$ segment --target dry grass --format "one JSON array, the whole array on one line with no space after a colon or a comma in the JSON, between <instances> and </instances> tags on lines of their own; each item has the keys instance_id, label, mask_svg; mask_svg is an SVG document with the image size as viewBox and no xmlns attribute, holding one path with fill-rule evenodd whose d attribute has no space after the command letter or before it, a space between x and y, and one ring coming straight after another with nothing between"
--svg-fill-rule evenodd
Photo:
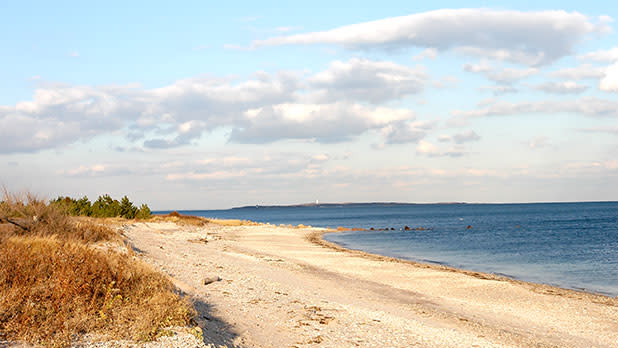
<instances>
[{"instance_id":1,"label":"dry grass","mask_svg":"<svg viewBox=\"0 0 618 348\"><path fill-rule=\"evenodd\" d=\"M116 232L92 219L76 219L72 218L58 206L51 205L31 194L18 195L10 194L5 191L0 206L0 218L7 219L21 227L11 223L5 223L0 226L1 237L18 236L56 236L63 239L76 239L87 243L118 239L119 237Z\"/></svg>"},{"instance_id":2,"label":"dry grass","mask_svg":"<svg viewBox=\"0 0 618 348\"><path fill-rule=\"evenodd\" d=\"M203 217L187 215L183 215L175 211L165 215L153 215L149 221L154 222L172 222L176 223L180 225L188 225L201 227L212 221Z\"/></svg>"},{"instance_id":3,"label":"dry grass","mask_svg":"<svg viewBox=\"0 0 618 348\"><path fill-rule=\"evenodd\" d=\"M17 222L26 229L6 223L0 225L0 340L20 340L52 346L65 346L85 333L101 334L103 338L141 340L151 340L164 333L164 328L171 326L187 326L195 313L191 306L176 293L172 283L163 275L156 272L130 255L94 249L91 244L100 241L121 240L116 232L91 220L81 219L72 219L55 207L29 196L21 200L14 196L7 198L5 193L4 203L0 204L0 216Z\"/></svg>"},{"instance_id":4,"label":"dry grass","mask_svg":"<svg viewBox=\"0 0 618 348\"><path fill-rule=\"evenodd\" d=\"M261 224L259 223L248 220L228 219L214 219L216 220L211 220L212 223L224 226L256 226Z\"/></svg>"},{"instance_id":5,"label":"dry grass","mask_svg":"<svg viewBox=\"0 0 618 348\"><path fill-rule=\"evenodd\" d=\"M188 225L201 227L209 223L215 224L223 226L253 226L261 224L249 220L227 219L208 219L203 217L188 215L179 214L176 210L166 215L152 215L149 221L154 222L173 222L182 225Z\"/></svg>"}]
</instances>

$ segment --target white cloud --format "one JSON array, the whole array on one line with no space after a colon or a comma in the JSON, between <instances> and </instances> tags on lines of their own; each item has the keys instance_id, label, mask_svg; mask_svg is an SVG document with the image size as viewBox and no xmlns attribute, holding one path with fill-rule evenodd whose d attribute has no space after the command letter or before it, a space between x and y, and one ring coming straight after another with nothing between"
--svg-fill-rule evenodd
<instances>
[{"instance_id":1,"label":"white cloud","mask_svg":"<svg viewBox=\"0 0 618 348\"><path fill-rule=\"evenodd\" d=\"M334 159L327 154L318 154L314 155L299 153L276 153L263 156L254 155L248 157L232 155L224 155L204 161L188 161L172 168L167 168L162 171L156 167L152 169L164 176L167 181L219 181L234 180L241 178L281 180L283 178L320 174L326 172L328 163Z\"/></svg>"},{"instance_id":2,"label":"white cloud","mask_svg":"<svg viewBox=\"0 0 618 348\"><path fill-rule=\"evenodd\" d=\"M552 77L565 79L572 80L595 79L602 78L605 74L605 67L599 67L588 64L584 64L579 66L571 68L566 68L551 72L548 74Z\"/></svg>"},{"instance_id":3,"label":"white cloud","mask_svg":"<svg viewBox=\"0 0 618 348\"><path fill-rule=\"evenodd\" d=\"M340 102L329 104L280 104L263 108L255 118L242 121L235 125L230 136L231 141L242 143L268 143L283 139L303 139L329 143L346 141L371 129L381 129L390 124L415 118L414 112L404 109L395 109L384 107L369 107L353 103Z\"/></svg>"},{"instance_id":4,"label":"white cloud","mask_svg":"<svg viewBox=\"0 0 618 348\"><path fill-rule=\"evenodd\" d=\"M327 70L316 74L308 79L309 87L316 92L312 94L317 100L330 101L350 100L365 101L373 103L379 103L395 99L399 99L409 95L419 93L423 89L427 76L423 67L412 68L389 62L372 61L355 58L345 62L341 61L332 62Z\"/></svg>"},{"instance_id":5,"label":"white cloud","mask_svg":"<svg viewBox=\"0 0 618 348\"><path fill-rule=\"evenodd\" d=\"M252 47L257 47L294 44L335 44L354 49L381 49L390 50L414 47L431 48L441 51L455 48L465 53L483 57L489 57L533 66L547 64L572 53L574 45L580 41L588 34L607 30L607 20L601 20L596 24L591 22L589 18L577 12L553 11L528 12L482 9L442 9L438 10L344 26L325 31L277 37L253 41Z\"/></svg>"},{"instance_id":6,"label":"white cloud","mask_svg":"<svg viewBox=\"0 0 618 348\"><path fill-rule=\"evenodd\" d=\"M504 115L527 114L544 114L567 113L580 114L588 116L601 117L618 117L618 102L591 97L584 97L579 99L560 101L556 100L529 102L520 102L514 103L499 101L490 102L485 106L480 109L469 111L456 110L452 114L456 116L467 117L482 117Z\"/></svg>"},{"instance_id":7,"label":"white cloud","mask_svg":"<svg viewBox=\"0 0 618 348\"><path fill-rule=\"evenodd\" d=\"M319 154L312 156L311 159L318 162L322 162L327 161L330 157L326 154Z\"/></svg>"},{"instance_id":8,"label":"white cloud","mask_svg":"<svg viewBox=\"0 0 618 348\"><path fill-rule=\"evenodd\" d=\"M540 90L548 93L559 94L579 94L584 92L589 86L577 84L575 81L566 81L564 82L548 82L534 86L534 89Z\"/></svg>"},{"instance_id":9,"label":"white cloud","mask_svg":"<svg viewBox=\"0 0 618 348\"><path fill-rule=\"evenodd\" d=\"M129 173L127 171L119 167L111 168L105 164L96 164L92 165L79 165L78 167L71 169L63 169L56 172L59 176L74 177L81 177L104 176L112 176Z\"/></svg>"},{"instance_id":10,"label":"white cloud","mask_svg":"<svg viewBox=\"0 0 618 348\"><path fill-rule=\"evenodd\" d=\"M443 134L439 136L438 141L444 143L454 141L455 143L460 145L468 142L472 142L480 140L481 138L477 133L472 130L468 130L461 133L458 133L452 136L447 135Z\"/></svg>"},{"instance_id":11,"label":"white cloud","mask_svg":"<svg viewBox=\"0 0 618 348\"><path fill-rule=\"evenodd\" d=\"M462 133L455 134L452 139L458 144L462 144L468 142L472 142L480 140L481 138L477 133L472 130L469 130Z\"/></svg>"},{"instance_id":12,"label":"white cloud","mask_svg":"<svg viewBox=\"0 0 618 348\"><path fill-rule=\"evenodd\" d=\"M614 62L618 61L618 47L615 47L608 50L600 50L592 52L578 56L579 59L583 60L587 60L601 62Z\"/></svg>"},{"instance_id":13,"label":"white cloud","mask_svg":"<svg viewBox=\"0 0 618 348\"><path fill-rule=\"evenodd\" d=\"M126 123L134 120L143 106L139 100L126 100L122 96L130 95L135 91L131 88L106 86L102 87L70 86L55 84L42 85L36 90L32 101L20 102L13 106L0 106L0 153L29 152L65 145L81 140L88 140L97 135L111 132L121 129Z\"/></svg>"},{"instance_id":14,"label":"white cloud","mask_svg":"<svg viewBox=\"0 0 618 348\"><path fill-rule=\"evenodd\" d=\"M607 68L604 77L600 80L599 87L602 91L613 92L618 92L618 62L617 62Z\"/></svg>"},{"instance_id":15,"label":"white cloud","mask_svg":"<svg viewBox=\"0 0 618 348\"><path fill-rule=\"evenodd\" d=\"M30 152L59 147L79 141L86 141L98 135L123 132L131 142L141 141L145 148L163 149L192 144L206 132L223 128L230 130L230 140L245 143L261 143L287 139L299 139L322 142L336 142L345 141L371 130L379 130L393 123L415 120L415 114L412 110L363 105L368 102L376 104L398 99L421 91L427 77L422 67L411 68L388 62L376 62L359 59L352 59L346 62L335 62L326 70L307 77L301 73L283 72L272 74L259 72L247 80L239 80L204 76L180 80L161 88L145 89L135 85L123 86L72 86L40 83L35 91L33 99L10 106L0 106L0 153Z\"/></svg>"},{"instance_id":16,"label":"white cloud","mask_svg":"<svg viewBox=\"0 0 618 348\"><path fill-rule=\"evenodd\" d=\"M538 73L538 69L534 68L517 69L513 68L507 68L497 69L490 65L486 60L483 60L477 64L465 64L463 67L465 71L484 74L488 79L499 84L504 84L508 85Z\"/></svg>"},{"instance_id":17,"label":"white cloud","mask_svg":"<svg viewBox=\"0 0 618 348\"><path fill-rule=\"evenodd\" d=\"M439 153L439 151L437 147L431 143L427 141L423 140L420 140L416 150L418 154L429 155L435 155Z\"/></svg>"},{"instance_id":18,"label":"white cloud","mask_svg":"<svg viewBox=\"0 0 618 348\"><path fill-rule=\"evenodd\" d=\"M538 69L533 68L523 69L505 68L498 71L488 73L487 78L498 83L508 84L513 83L538 73Z\"/></svg>"},{"instance_id":19,"label":"white cloud","mask_svg":"<svg viewBox=\"0 0 618 348\"><path fill-rule=\"evenodd\" d=\"M397 144L416 143L426 136L426 131L427 129L417 123L413 122L409 122L401 121L403 122L392 123L383 128L382 129L382 134L385 139L387 144Z\"/></svg>"},{"instance_id":20,"label":"white cloud","mask_svg":"<svg viewBox=\"0 0 618 348\"><path fill-rule=\"evenodd\" d=\"M420 140L416 148L417 155L422 155L430 157L462 157L465 153L461 147L454 147L446 151L442 151L438 149L435 145L429 142L424 140Z\"/></svg>"},{"instance_id":21,"label":"white cloud","mask_svg":"<svg viewBox=\"0 0 618 348\"><path fill-rule=\"evenodd\" d=\"M519 90L514 87L509 85L495 85L491 86L484 86L479 88L482 90L487 90L492 91L494 95L498 96L513 93L517 93L518 91Z\"/></svg>"},{"instance_id":22,"label":"white cloud","mask_svg":"<svg viewBox=\"0 0 618 348\"><path fill-rule=\"evenodd\" d=\"M486 73L490 72L494 70L490 63L487 60L483 59L478 63L474 64L468 63L463 66L464 70L468 72L479 73Z\"/></svg>"}]
</instances>

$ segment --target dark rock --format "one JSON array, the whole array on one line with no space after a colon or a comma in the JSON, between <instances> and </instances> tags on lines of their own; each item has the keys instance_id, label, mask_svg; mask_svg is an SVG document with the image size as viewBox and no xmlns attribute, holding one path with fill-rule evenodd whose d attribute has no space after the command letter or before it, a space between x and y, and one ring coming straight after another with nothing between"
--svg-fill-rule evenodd
<instances>
[{"instance_id":1,"label":"dark rock","mask_svg":"<svg viewBox=\"0 0 618 348\"><path fill-rule=\"evenodd\" d=\"M205 278L204 277L203 284L206 285L216 282L221 281L221 278L218 276L210 276Z\"/></svg>"}]
</instances>

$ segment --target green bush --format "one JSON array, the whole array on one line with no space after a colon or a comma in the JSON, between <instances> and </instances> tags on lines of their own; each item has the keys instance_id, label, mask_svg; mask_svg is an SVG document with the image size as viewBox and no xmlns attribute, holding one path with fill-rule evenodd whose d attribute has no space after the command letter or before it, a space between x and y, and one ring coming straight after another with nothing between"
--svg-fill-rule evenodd
<instances>
[{"instance_id":1,"label":"green bush","mask_svg":"<svg viewBox=\"0 0 618 348\"><path fill-rule=\"evenodd\" d=\"M139 218L140 219L148 219L152 213L147 205L143 204L138 208L132 203L126 195L119 200L113 199L109 194L99 196L93 203L85 196L78 200L70 197L60 197L50 202L64 210L69 214L75 216L110 217L123 217L129 219Z\"/></svg>"},{"instance_id":2,"label":"green bush","mask_svg":"<svg viewBox=\"0 0 618 348\"><path fill-rule=\"evenodd\" d=\"M151 214L151 210L149 208L146 204L142 204L138 211L137 210L136 218L141 219L146 219L150 218Z\"/></svg>"}]
</instances>

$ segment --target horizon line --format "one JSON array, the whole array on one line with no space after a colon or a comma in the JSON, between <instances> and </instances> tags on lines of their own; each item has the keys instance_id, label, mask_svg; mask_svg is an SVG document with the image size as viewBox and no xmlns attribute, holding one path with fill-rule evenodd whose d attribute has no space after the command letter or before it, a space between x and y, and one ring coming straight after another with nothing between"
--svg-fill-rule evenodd
<instances>
[{"instance_id":1,"label":"horizon line","mask_svg":"<svg viewBox=\"0 0 618 348\"><path fill-rule=\"evenodd\" d=\"M153 210L153 213L160 212L185 211L203 211L222 210L243 209L259 207L260 208L284 208L316 206L350 205L372 205L370 204L383 205L455 205L459 204L464 205L481 205L520 204L562 204L585 203L618 203L618 200L589 200L587 201L544 201L522 202L477 202L455 201L433 202L407 202L385 201L355 202L335 202L317 203L313 202L307 203L279 204L262 204L235 206L228 208L198 209L159 209Z\"/></svg>"}]
</instances>

